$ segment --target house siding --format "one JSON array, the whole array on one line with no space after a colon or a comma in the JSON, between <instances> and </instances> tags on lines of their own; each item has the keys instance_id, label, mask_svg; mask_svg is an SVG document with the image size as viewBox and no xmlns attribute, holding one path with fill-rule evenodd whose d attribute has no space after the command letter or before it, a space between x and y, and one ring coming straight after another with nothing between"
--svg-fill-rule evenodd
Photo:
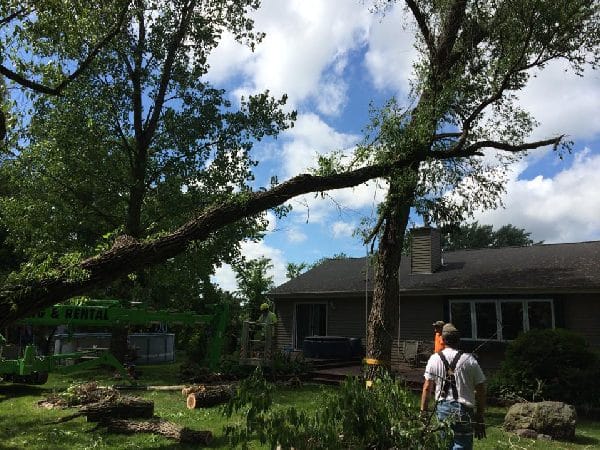
<instances>
[{"instance_id":1,"label":"house siding","mask_svg":"<svg viewBox=\"0 0 600 450\"><path fill-rule=\"evenodd\" d=\"M401 294L400 299L400 321L399 340L431 340L433 343L433 332L432 323L438 320L445 320L444 313L444 297L440 296L414 296Z\"/></svg>"},{"instance_id":2,"label":"house siding","mask_svg":"<svg viewBox=\"0 0 600 450\"><path fill-rule=\"evenodd\" d=\"M340 336L361 338L364 346L366 334L365 302L364 298L345 298L329 300L328 311L328 334L332 336Z\"/></svg>"},{"instance_id":3,"label":"house siding","mask_svg":"<svg viewBox=\"0 0 600 450\"><path fill-rule=\"evenodd\" d=\"M589 294L575 294L556 297L561 301L564 327L574 331L584 336L590 345L600 349L600 328L597 323L600 317L600 293L591 293Z\"/></svg>"},{"instance_id":4,"label":"house siding","mask_svg":"<svg viewBox=\"0 0 600 450\"><path fill-rule=\"evenodd\" d=\"M411 265L411 273L434 273L441 265L441 236L438 230L425 228L417 230L414 230L412 236L410 261Z\"/></svg>"},{"instance_id":5,"label":"house siding","mask_svg":"<svg viewBox=\"0 0 600 450\"><path fill-rule=\"evenodd\" d=\"M280 351L292 347L293 319L294 302L275 302L275 310L278 320L276 326L276 349Z\"/></svg>"},{"instance_id":6,"label":"house siding","mask_svg":"<svg viewBox=\"0 0 600 450\"><path fill-rule=\"evenodd\" d=\"M318 296L313 299L304 298L294 299L276 300L276 309L279 320L277 326L277 349L291 348L293 337L294 305L299 302L312 303L327 303L327 330L329 335L356 337L360 337L364 347L366 343L365 327L366 323L364 303L364 297L322 297ZM400 297L400 308L399 329L394 335L398 337L392 342L392 368L398 368L401 361L400 341L405 340L433 341L432 323L436 320L448 320L447 302L450 297L443 295L412 295L403 293ZM600 349L600 329L597 322L600 315L600 293L583 293L581 294L548 294L532 296L528 295L510 296L521 298L548 298L554 301L556 327L563 327L581 334L591 346ZM476 352L484 370L488 373L498 368L503 358L507 343L491 341L487 342L464 340L461 345L465 351ZM488 294L480 297L499 298L503 296ZM465 294L459 298L474 297Z\"/></svg>"},{"instance_id":7,"label":"house siding","mask_svg":"<svg viewBox=\"0 0 600 450\"><path fill-rule=\"evenodd\" d=\"M392 357L391 355L392 368L398 368L401 362L402 358L400 342L404 340L413 340L430 341L433 345L433 329L431 324L435 321L444 319L444 298L441 296L414 296L403 294L400 295L399 329L397 334L398 338L394 340L392 347Z\"/></svg>"}]
</instances>

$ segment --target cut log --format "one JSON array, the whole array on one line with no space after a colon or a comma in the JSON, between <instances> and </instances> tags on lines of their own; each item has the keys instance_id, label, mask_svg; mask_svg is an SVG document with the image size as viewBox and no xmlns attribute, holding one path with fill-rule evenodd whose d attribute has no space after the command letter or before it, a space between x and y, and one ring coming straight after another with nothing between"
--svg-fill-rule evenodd
<instances>
[{"instance_id":1,"label":"cut log","mask_svg":"<svg viewBox=\"0 0 600 450\"><path fill-rule=\"evenodd\" d=\"M211 389L200 392L191 393L187 397L186 403L188 409L193 409L201 407L209 407L225 403L232 397L232 391L231 387L225 387L218 389Z\"/></svg>"},{"instance_id":2,"label":"cut log","mask_svg":"<svg viewBox=\"0 0 600 450\"><path fill-rule=\"evenodd\" d=\"M203 392L207 390L205 386L203 385L195 385L191 386L188 386L184 387L181 391L183 396L186 397L191 394L201 392Z\"/></svg>"},{"instance_id":3,"label":"cut log","mask_svg":"<svg viewBox=\"0 0 600 450\"><path fill-rule=\"evenodd\" d=\"M179 441L177 442L198 444L203 446L207 446L211 443L213 436L210 431L198 431L190 429L186 427L182 427L174 423L158 419L147 421L133 421L116 419L108 421L105 424L109 432L128 434L137 433L152 433L161 435L171 439Z\"/></svg>"},{"instance_id":4,"label":"cut log","mask_svg":"<svg viewBox=\"0 0 600 450\"><path fill-rule=\"evenodd\" d=\"M141 418L152 418L154 414L154 402L138 398L123 396L115 400L93 403L80 407L80 412L87 417L87 422L102 422L114 419Z\"/></svg>"}]
</instances>

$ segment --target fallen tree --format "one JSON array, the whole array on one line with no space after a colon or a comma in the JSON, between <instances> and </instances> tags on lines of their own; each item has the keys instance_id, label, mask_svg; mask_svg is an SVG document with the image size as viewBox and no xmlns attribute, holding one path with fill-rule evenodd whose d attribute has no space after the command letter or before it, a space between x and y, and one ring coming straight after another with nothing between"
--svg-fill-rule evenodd
<instances>
[{"instance_id":1,"label":"fallen tree","mask_svg":"<svg viewBox=\"0 0 600 450\"><path fill-rule=\"evenodd\" d=\"M154 402L149 400L142 399L135 397L122 396L115 400L92 403L82 406L79 410L81 414L86 416L88 422L105 422L117 418L152 418L154 414Z\"/></svg>"},{"instance_id":2,"label":"fallen tree","mask_svg":"<svg viewBox=\"0 0 600 450\"><path fill-rule=\"evenodd\" d=\"M0 286L0 329L19 319L33 314L44 308L78 295L82 295L139 269L163 262L185 251L191 242L205 240L213 233L243 218L255 215L280 205L294 197L304 194L353 187L373 179L393 175L396 170L416 165L427 159L442 160L480 155L483 146L511 152L518 152L546 145L556 145L561 141L561 136L541 141L516 145L488 141L483 145L473 144L455 151L447 151L415 153L409 157L402 157L389 163L375 164L353 170L323 175L301 174L268 190L234 195L230 200L209 207L201 211L191 220L172 232L156 238L140 242L127 236L121 236L110 250L82 261L74 266L63 268L60 275L26 282L15 285Z\"/></svg>"},{"instance_id":3,"label":"fallen tree","mask_svg":"<svg viewBox=\"0 0 600 450\"><path fill-rule=\"evenodd\" d=\"M186 427L182 427L174 423L160 419L156 419L148 421L134 421L121 419L119 420L110 420L102 424L109 432L126 434L141 433L151 433L158 434L182 443L192 443L207 446L212 442L213 436L210 431L197 431Z\"/></svg>"}]
</instances>

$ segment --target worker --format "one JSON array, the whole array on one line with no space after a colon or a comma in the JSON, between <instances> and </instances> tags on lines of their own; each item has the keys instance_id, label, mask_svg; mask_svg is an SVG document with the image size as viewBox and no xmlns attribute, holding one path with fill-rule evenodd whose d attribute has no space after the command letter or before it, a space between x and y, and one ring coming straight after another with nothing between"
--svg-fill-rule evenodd
<instances>
[{"instance_id":1,"label":"worker","mask_svg":"<svg viewBox=\"0 0 600 450\"><path fill-rule=\"evenodd\" d=\"M442 337L442 329L446 322L439 320L431 324L434 328L434 353L438 353L439 351L443 350L445 346Z\"/></svg>"},{"instance_id":2,"label":"worker","mask_svg":"<svg viewBox=\"0 0 600 450\"><path fill-rule=\"evenodd\" d=\"M259 355L267 359L271 358L274 348L274 330L277 319L276 315L270 309L269 304L265 302L260 305L261 314L257 320L258 328L253 336L255 341L252 350L256 358ZM271 329L269 333L267 333L267 328ZM267 340L267 336L270 336L270 340Z\"/></svg>"},{"instance_id":3,"label":"worker","mask_svg":"<svg viewBox=\"0 0 600 450\"><path fill-rule=\"evenodd\" d=\"M444 350L430 356L425 370L424 381L421 398L421 415L425 420L429 420L428 406L431 393L435 390L437 420L444 421L449 421L453 432L453 443L449 448L455 450L473 450L473 435L479 439L486 437L484 418L484 414L486 403L485 377L477 361L472 355L458 350L460 339L460 333L452 323L446 323L442 329L442 336L445 346Z\"/></svg>"},{"instance_id":4,"label":"worker","mask_svg":"<svg viewBox=\"0 0 600 450\"><path fill-rule=\"evenodd\" d=\"M271 311L268 303L262 303L260 307L261 314L258 320L258 322L263 324L266 325L274 325L277 323L277 319L276 314Z\"/></svg>"}]
</instances>

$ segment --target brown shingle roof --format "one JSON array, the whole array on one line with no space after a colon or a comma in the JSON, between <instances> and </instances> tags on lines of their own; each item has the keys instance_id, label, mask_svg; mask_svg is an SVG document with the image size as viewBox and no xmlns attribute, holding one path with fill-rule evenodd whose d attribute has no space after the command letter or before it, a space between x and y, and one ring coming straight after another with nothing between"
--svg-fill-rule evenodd
<instances>
[{"instance_id":1,"label":"brown shingle roof","mask_svg":"<svg viewBox=\"0 0 600 450\"><path fill-rule=\"evenodd\" d=\"M471 291L558 290L584 291L589 290L600 291L600 241L576 243L535 245L528 247L510 247L494 249L463 250L443 253L444 265L433 274L410 274L410 257L403 257L400 272L401 291L421 292L432 291L455 291L466 292ZM365 258L351 258L347 259L328 260L317 267L274 289L270 294L280 296L301 294L308 295L320 293L338 293L357 294L365 292L365 283L367 290L371 291L372 269L368 270L370 280L366 281L367 267Z\"/></svg>"}]
</instances>

